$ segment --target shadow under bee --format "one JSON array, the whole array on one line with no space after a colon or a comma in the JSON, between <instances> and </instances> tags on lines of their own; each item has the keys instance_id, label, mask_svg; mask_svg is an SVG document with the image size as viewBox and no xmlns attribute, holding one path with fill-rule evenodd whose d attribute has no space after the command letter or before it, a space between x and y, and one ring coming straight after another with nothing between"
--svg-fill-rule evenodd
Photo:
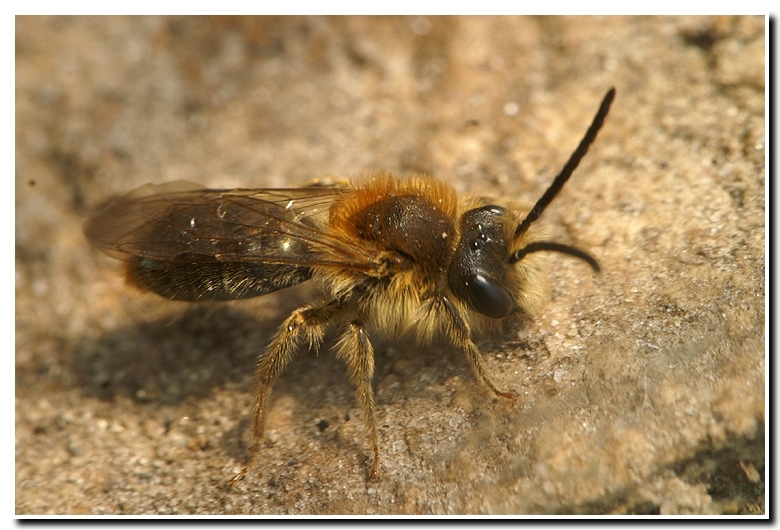
<instances>
[{"instance_id":1,"label":"shadow under bee","mask_svg":"<svg viewBox=\"0 0 780 530\"><path fill-rule=\"evenodd\" d=\"M86 394L105 400L112 400L118 396L128 397L140 403L176 404L191 397L204 397L215 388L248 383L259 352L272 335L278 322L267 322L235 307L223 305L197 305L170 316L130 324L99 337L85 339L76 346L72 364L73 371Z\"/></svg>"},{"instance_id":2,"label":"shadow under bee","mask_svg":"<svg viewBox=\"0 0 780 530\"><path fill-rule=\"evenodd\" d=\"M240 462L249 461L251 450L251 403L254 397L253 375L258 361L283 319L278 316L264 317L238 306L213 303L190 305L183 311L122 327L98 337L85 339L75 346L70 368L85 395L112 402L121 397L132 401L138 408L138 414L144 414L145 407L174 407L195 400L207 400L216 392L233 389L239 395L237 409L218 411L231 416L224 423L234 425L222 433L221 451ZM371 461L371 453L362 443L363 418L342 362L329 354L336 337L329 332L320 351L303 346L280 379L277 390L269 400L269 415L284 420L270 422L269 430L290 430L297 434L306 433L348 458L355 457L361 466ZM439 408L456 392L465 391L469 402L484 404L484 392L471 381L472 374L460 351L442 344L420 348L411 340L394 340L376 337L376 380L379 427L388 428L392 422L385 421L383 409L408 402L431 403L431 407ZM285 314L296 301L281 302L280 314ZM297 435L283 437L295 445ZM264 444L274 446L274 440L266 440ZM453 379L465 384L453 386Z\"/></svg>"},{"instance_id":3,"label":"shadow under bee","mask_svg":"<svg viewBox=\"0 0 780 530\"><path fill-rule=\"evenodd\" d=\"M87 395L110 401L119 395L140 403L175 404L192 397L205 397L216 388L236 387L251 394L254 390L252 379L256 365L284 318L266 318L235 305L214 304L185 305L185 310L147 321L136 322L99 336L84 339L74 347L71 366L77 382ZM376 385L399 369L415 373L424 370L425 380L438 388L454 375L470 378L469 366L457 349L440 344L419 348L411 339L393 340L379 336L371 339L376 343ZM314 402L322 401L318 391L325 387L332 393L337 390L345 408L354 406L353 394L343 368L343 363L329 354L336 335L328 333L320 351L303 346L293 360L289 370L281 375L278 393L311 394ZM411 379L399 383L425 391ZM292 301L278 312L285 314ZM298 380L300 387L287 389ZM399 379L406 374L398 373Z\"/></svg>"}]
</instances>

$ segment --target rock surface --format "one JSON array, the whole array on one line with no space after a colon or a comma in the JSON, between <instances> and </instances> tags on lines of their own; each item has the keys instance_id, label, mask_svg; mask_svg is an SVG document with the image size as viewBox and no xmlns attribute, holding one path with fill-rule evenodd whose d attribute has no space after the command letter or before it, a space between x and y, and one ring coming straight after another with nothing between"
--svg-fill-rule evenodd
<instances>
[{"instance_id":1,"label":"rock surface","mask_svg":"<svg viewBox=\"0 0 780 530\"><path fill-rule=\"evenodd\" d=\"M21 514L648 514L765 513L765 30L763 17L649 17L302 18L16 17L16 513ZM581 263L556 254L549 257L550 300L539 318L526 327L478 341L493 382L522 396L514 406L496 400L475 381L461 353L441 343L423 347L375 336L377 411L382 456L379 482L366 479L371 453L344 367L327 353L301 352L273 389L262 461L233 491L225 484L246 458L254 362L281 321L310 294L303 288L242 303L196 306L162 301L126 288L119 263L88 247L79 228L85 217L107 198L146 183L183 179L214 187L290 187L321 176L352 177L371 170L431 173L465 192L532 202L541 194L579 141L605 91L614 84L618 94L605 128L570 182L541 219L554 239L586 248L599 258L604 272L597 276Z\"/></svg>"}]
</instances>

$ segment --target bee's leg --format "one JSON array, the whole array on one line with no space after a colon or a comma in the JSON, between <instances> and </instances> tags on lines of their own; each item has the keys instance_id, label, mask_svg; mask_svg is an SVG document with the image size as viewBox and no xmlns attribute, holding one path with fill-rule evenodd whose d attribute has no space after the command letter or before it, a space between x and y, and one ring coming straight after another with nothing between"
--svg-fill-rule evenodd
<instances>
[{"instance_id":1,"label":"bee's leg","mask_svg":"<svg viewBox=\"0 0 780 530\"><path fill-rule=\"evenodd\" d=\"M364 327L360 321L352 321L346 328L334 347L334 353L337 358L344 360L347 366L348 374L350 380L356 388L356 397L363 411L365 424L374 455L369 475L370 478L376 478L379 456L378 440L374 412L374 397L372 385L372 381L374 370L374 355L373 348Z\"/></svg>"},{"instance_id":2,"label":"bee's leg","mask_svg":"<svg viewBox=\"0 0 780 530\"><path fill-rule=\"evenodd\" d=\"M274 338L268 347L257 368L255 375L257 390L253 414L253 443L249 463L235 476L230 480L231 485L242 479L254 464L257 458L264 429L265 410L273 382L284 369L292 358L293 353L303 338L307 341L310 347L315 348L321 344L327 327L337 309L337 305L334 301L319 307L306 306L296 310L283 322Z\"/></svg>"},{"instance_id":3,"label":"bee's leg","mask_svg":"<svg viewBox=\"0 0 780 530\"><path fill-rule=\"evenodd\" d=\"M444 311L450 322L449 330L450 340L456 345L463 349L478 379L482 381L497 396L513 400L517 398L517 394L499 391L489 378L482 362L482 358L478 348L471 339L471 332L467 323L461 316L455 307L445 295L440 297Z\"/></svg>"}]
</instances>

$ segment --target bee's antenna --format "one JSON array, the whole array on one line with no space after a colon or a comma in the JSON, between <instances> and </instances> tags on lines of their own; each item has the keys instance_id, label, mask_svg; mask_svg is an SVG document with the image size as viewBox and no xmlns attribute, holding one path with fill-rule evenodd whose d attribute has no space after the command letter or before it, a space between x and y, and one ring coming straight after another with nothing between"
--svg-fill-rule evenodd
<instances>
[{"instance_id":1,"label":"bee's antenna","mask_svg":"<svg viewBox=\"0 0 780 530\"><path fill-rule=\"evenodd\" d=\"M581 259L590 265L595 272L600 272L600 267L596 259L586 252L575 247L558 243L546 241L533 242L513 253L509 260L509 264L513 264L521 260L527 254L540 251L553 251L569 255Z\"/></svg>"},{"instance_id":2,"label":"bee's antenna","mask_svg":"<svg viewBox=\"0 0 780 530\"><path fill-rule=\"evenodd\" d=\"M585 135L561 171L550 186L519 225L514 234L515 239L524 233L532 223L536 221L546 208L560 191L587 152L588 148L593 142L603 124L615 95L616 91L613 86L604 97L599 109Z\"/></svg>"}]
</instances>

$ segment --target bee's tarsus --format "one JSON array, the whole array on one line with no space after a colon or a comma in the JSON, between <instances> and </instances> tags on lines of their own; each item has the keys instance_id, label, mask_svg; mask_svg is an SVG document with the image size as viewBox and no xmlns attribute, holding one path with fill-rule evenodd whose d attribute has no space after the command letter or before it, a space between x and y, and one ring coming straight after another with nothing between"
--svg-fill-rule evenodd
<instances>
[{"instance_id":1,"label":"bee's tarsus","mask_svg":"<svg viewBox=\"0 0 780 530\"><path fill-rule=\"evenodd\" d=\"M369 479L378 479L378 467L379 457L378 452L375 452L374 455L370 469L369 475Z\"/></svg>"},{"instance_id":2,"label":"bee's tarsus","mask_svg":"<svg viewBox=\"0 0 780 530\"><path fill-rule=\"evenodd\" d=\"M235 489L239 483L244 479L247 474L249 470L249 465L245 466L228 481L228 485L231 490Z\"/></svg>"}]
</instances>

